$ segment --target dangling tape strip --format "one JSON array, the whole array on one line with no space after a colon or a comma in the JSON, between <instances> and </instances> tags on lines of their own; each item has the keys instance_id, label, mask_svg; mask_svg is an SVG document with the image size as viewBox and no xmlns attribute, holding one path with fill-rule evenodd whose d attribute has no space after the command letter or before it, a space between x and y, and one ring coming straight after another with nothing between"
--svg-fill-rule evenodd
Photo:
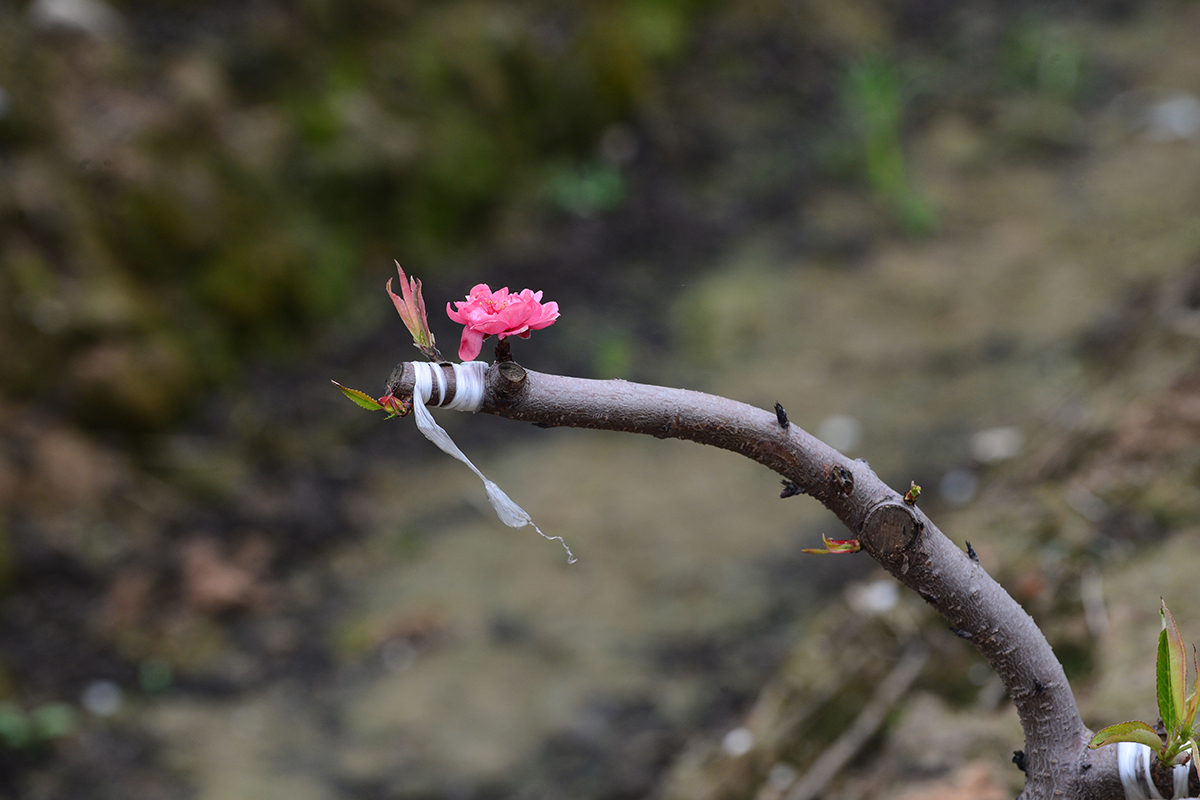
<instances>
[{"instance_id":1,"label":"dangling tape strip","mask_svg":"<svg viewBox=\"0 0 1200 800\"><path fill-rule=\"evenodd\" d=\"M532 526L543 538L559 541L568 554L568 563L575 563L575 557L561 536L549 536L542 532L525 511L508 497L495 483L490 480L464 455L445 430L435 422L425 405L431 399L435 380L438 388L437 406L444 400L446 388L445 377L440 366L423 362L411 362L414 370L413 410L418 430L443 451L462 462L483 481L489 501L503 524L513 528ZM476 412L481 406L484 395L487 364L478 360L453 365L456 386L455 397L446 408Z\"/></svg>"},{"instance_id":2,"label":"dangling tape strip","mask_svg":"<svg viewBox=\"0 0 1200 800\"><path fill-rule=\"evenodd\" d=\"M1151 777L1151 761L1153 754L1151 748L1143 744L1128 742L1118 742L1117 747L1118 769L1126 800L1169 800L1160 794ZM1184 798L1188 796L1188 775L1190 766L1185 764L1172 767L1173 789L1171 798Z\"/></svg>"}]
</instances>

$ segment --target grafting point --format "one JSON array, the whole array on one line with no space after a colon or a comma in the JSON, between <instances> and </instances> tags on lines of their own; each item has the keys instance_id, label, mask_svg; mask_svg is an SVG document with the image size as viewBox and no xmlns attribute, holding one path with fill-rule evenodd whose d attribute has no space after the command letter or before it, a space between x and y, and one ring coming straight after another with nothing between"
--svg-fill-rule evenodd
<instances>
[{"instance_id":1,"label":"grafting point","mask_svg":"<svg viewBox=\"0 0 1200 800\"><path fill-rule=\"evenodd\" d=\"M461 462L482 480L489 501L501 521L510 528L531 527L545 539L558 541L566 551L569 563L575 563L575 557L561 536L549 536L540 530L527 513L507 496L494 482L489 479L464 455L445 430L434 421L425 404L432 398L436 379L439 398L445 395L441 366L414 362L413 408L418 430L441 450ZM463 387L462 396L446 407L453 410L477 411L483 401L486 364L478 361L471 361L460 365L453 365L456 373L461 370L460 379L472 384L471 388ZM517 366L523 376L525 371Z\"/></svg>"},{"instance_id":2,"label":"grafting point","mask_svg":"<svg viewBox=\"0 0 1200 800\"><path fill-rule=\"evenodd\" d=\"M403 381L405 374L405 363L401 363L396 366L390 375L385 386L385 394L394 396Z\"/></svg>"}]
</instances>

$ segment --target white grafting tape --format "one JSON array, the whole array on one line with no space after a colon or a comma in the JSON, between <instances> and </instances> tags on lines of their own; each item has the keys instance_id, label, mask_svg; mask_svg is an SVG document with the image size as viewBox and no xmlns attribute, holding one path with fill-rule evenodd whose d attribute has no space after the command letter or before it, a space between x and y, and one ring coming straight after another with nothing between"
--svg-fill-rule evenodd
<instances>
[{"instance_id":1,"label":"white grafting tape","mask_svg":"<svg viewBox=\"0 0 1200 800\"><path fill-rule=\"evenodd\" d=\"M445 379L441 367L430 363L412 362L414 372L413 410L417 426L424 436L445 452L465 464L483 481L489 501L503 523L511 528L533 527L543 538L559 541L568 554L568 563L575 563L575 557L561 536L549 536L542 532L525 511L508 497L497 485L486 477L461 451L446 432L434 421L425 404L431 400L434 381L438 383L438 403L445 397ZM469 362L463 365L454 365L456 384L456 396L447 408L475 411L481 406L484 392L484 377L487 365L482 362Z\"/></svg>"},{"instance_id":2,"label":"white grafting tape","mask_svg":"<svg viewBox=\"0 0 1200 800\"><path fill-rule=\"evenodd\" d=\"M1188 775L1190 766L1186 764L1174 766L1172 773L1173 787L1171 798L1165 798L1159 792L1151 777L1151 764L1154 757L1152 749L1144 744L1128 742L1118 742L1117 747L1118 769L1126 800L1170 800L1174 798L1186 798L1188 794Z\"/></svg>"},{"instance_id":3,"label":"white grafting tape","mask_svg":"<svg viewBox=\"0 0 1200 800\"><path fill-rule=\"evenodd\" d=\"M479 360L452 365L455 376L456 387L455 396L452 401L444 406L448 409L475 412L481 408L486 386L485 376L488 364Z\"/></svg>"},{"instance_id":4,"label":"white grafting tape","mask_svg":"<svg viewBox=\"0 0 1200 800\"><path fill-rule=\"evenodd\" d=\"M437 391L437 401L432 403L435 406L440 406L444 400L446 395L447 387L444 370L436 367L436 365L425 365L431 367L429 371L432 382L436 383ZM424 399L426 403L430 402L433 398L432 387L431 383L430 396Z\"/></svg>"}]
</instances>

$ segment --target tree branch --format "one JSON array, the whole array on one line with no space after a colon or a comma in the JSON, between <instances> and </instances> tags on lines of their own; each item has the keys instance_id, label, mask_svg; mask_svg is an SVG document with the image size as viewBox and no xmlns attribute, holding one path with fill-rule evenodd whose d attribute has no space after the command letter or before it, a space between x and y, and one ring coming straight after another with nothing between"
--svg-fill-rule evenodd
<instances>
[{"instance_id":1,"label":"tree branch","mask_svg":"<svg viewBox=\"0 0 1200 800\"><path fill-rule=\"evenodd\" d=\"M851 460L788 421L782 411L769 411L707 393L613 380L601 381L537 373L510 361L490 366L481 412L549 427L561 426L608 430L690 440L738 453L776 472L830 509L861 542L864 550L902 583L915 591L940 613L960 636L973 642L1002 680L1017 710L1025 735L1026 800L1124 798L1113 748L1087 749L1092 732L1084 725L1062 667L1036 623L982 567L945 537L917 506L905 504L901 495L884 484L863 460ZM413 369L402 363L388 381L387 392L402 400L412 397ZM448 387L444 404L453 399L455 388L451 366L445 365Z\"/></svg>"}]
</instances>

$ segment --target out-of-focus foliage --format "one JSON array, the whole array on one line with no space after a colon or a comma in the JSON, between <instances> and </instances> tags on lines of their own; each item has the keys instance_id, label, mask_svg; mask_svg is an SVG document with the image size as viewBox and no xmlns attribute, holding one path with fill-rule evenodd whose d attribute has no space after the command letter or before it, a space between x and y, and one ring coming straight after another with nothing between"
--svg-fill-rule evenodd
<instances>
[{"instance_id":1,"label":"out-of-focus foliage","mask_svg":"<svg viewBox=\"0 0 1200 800\"><path fill-rule=\"evenodd\" d=\"M999 53L998 70L1001 81L999 88L1008 96L999 104L997 118L1001 144L1010 151L1036 153L1069 152L1080 147L1085 135L1085 124L1076 107L1089 79L1087 59L1076 35L1037 16L1025 16L1011 25Z\"/></svg>"},{"instance_id":2,"label":"out-of-focus foliage","mask_svg":"<svg viewBox=\"0 0 1200 800\"><path fill-rule=\"evenodd\" d=\"M53 16L47 3L0 7L0 330L0 387L16 397L52 397L81 422L134 430L156 429L178 419L190 393L230 374L246 352L296 357L314 329L348 311L345 305L369 265L397 255L421 263L488 243L507 225L528 223L555 209L585 215L609 210L624 196L621 174L595 155L603 131L629 118L656 88L656 72L681 53L705 0L598 0L566 6L544 2L355 2L311 2L291 7L128 2L73 20Z\"/></svg>"},{"instance_id":3,"label":"out-of-focus foliage","mask_svg":"<svg viewBox=\"0 0 1200 800\"><path fill-rule=\"evenodd\" d=\"M907 100L897 67L884 58L864 58L851 66L842 86L842 100L854 138L861 148L866 177L873 191L892 207L903 225L910 231L916 233L928 232L934 225L932 209L912 189L907 172L902 145L903 115Z\"/></svg>"},{"instance_id":4,"label":"out-of-focus foliage","mask_svg":"<svg viewBox=\"0 0 1200 800\"><path fill-rule=\"evenodd\" d=\"M896 63L880 55L870 55L857 60L847 70L840 85L840 102L842 110L842 127L824 144L823 153L825 165L838 172L860 175L875 196L910 234L930 233L936 224L934 210L911 185L903 147L904 116L909 103L911 90Z\"/></svg>"},{"instance_id":5,"label":"out-of-focus foliage","mask_svg":"<svg viewBox=\"0 0 1200 800\"><path fill-rule=\"evenodd\" d=\"M0 703L0 743L12 749L31 748L70 734L76 727L76 712L72 706L62 703L51 703L40 706L27 713L9 702Z\"/></svg>"},{"instance_id":6,"label":"out-of-focus foliage","mask_svg":"<svg viewBox=\"0 0 1200 800\"><path fill-rule=\"evenodd\" d=\"M1045 23L1032 16L1021 20L1010 30L1001 55L1001 66L1007 77L1016 84L1025 88L1035 89L1061 98L1070 99L1078 93L1083 79L1084 65L1083 49L1069 35L1049 28Z\"/></svg>"}]
</instances>

